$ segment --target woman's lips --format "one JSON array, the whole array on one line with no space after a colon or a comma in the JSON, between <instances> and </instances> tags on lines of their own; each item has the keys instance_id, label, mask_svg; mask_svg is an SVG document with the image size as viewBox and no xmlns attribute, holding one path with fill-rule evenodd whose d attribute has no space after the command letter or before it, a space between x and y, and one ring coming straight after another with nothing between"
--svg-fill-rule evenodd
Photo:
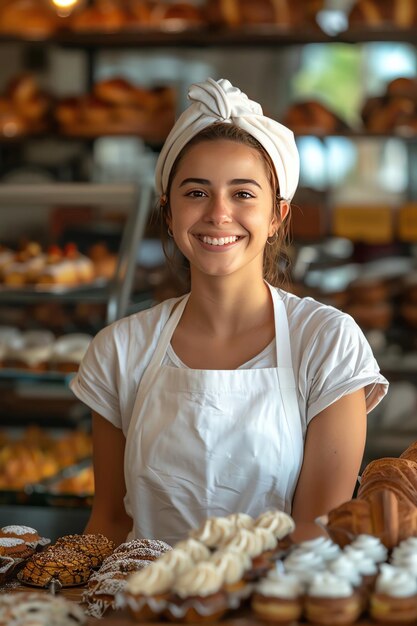
<instances>
[{"instance_id":1,"label":"woman's lips","mask_svg":"<svg viewBox=\"0 0 417 626\"><path fill-rule=\"evenodd\" d=\"M244 237L237 235L228 235L221 237L211 237L207 235L195 235L195 237L199 242L202 247L207 250L215 252L221 252L229 249L239 243L239 241Z\"/></svg>"}]
</instances>

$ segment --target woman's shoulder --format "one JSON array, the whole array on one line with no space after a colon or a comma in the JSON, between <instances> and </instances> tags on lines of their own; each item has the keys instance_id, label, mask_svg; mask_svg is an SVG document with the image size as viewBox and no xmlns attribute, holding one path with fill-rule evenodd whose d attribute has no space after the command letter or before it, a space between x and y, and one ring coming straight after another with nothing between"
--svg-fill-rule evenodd
<instances>
[{"instance_id":1,"label":"woman's shoulder","mask_svg":"<svg viewBox=\"0 0 417 626\"><path fill-rule=\"evenodd\" d=\"M103 344L113 343L120 347L133 343L137 345L152 342L158 337L161 330L168 319L174 306L182 297L165 300L149 308L119 319L100 330L96 336L94 341Z\"/></svg>"},{"instance_id":2,"label":"woman's shoulder","mask_svg":"<svg viewBox=\"0 0 417 626\"><path fill-rule=\"evenodd\" d=\"M348 324L354 321L350 315L330 305L325 304L311 297L301 297L278 288L278 291L285 305L290 323L302 324L313 326L319 326L333 321L337 323L347 322Z\"/></svg>"}]
</instances>

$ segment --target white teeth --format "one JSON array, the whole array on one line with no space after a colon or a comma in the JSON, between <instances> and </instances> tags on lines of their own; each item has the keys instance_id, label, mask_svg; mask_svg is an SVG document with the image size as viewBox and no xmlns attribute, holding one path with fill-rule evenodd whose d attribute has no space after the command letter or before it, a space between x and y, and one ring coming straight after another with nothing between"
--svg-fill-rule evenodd
<instances>
[{"instance_id":1,"label":"white teeth","mask_svg":"<svg viewBox=\"0 0 417 626\"><path fill-rule=\"evenodd\" d=\"M239 236L232 236L228 237L212 238L207 236L203 236L202 239L203 242L210 245L221 246L225 245L226 244L233 243L238 240Z\"/></svg>"}]
</instances>

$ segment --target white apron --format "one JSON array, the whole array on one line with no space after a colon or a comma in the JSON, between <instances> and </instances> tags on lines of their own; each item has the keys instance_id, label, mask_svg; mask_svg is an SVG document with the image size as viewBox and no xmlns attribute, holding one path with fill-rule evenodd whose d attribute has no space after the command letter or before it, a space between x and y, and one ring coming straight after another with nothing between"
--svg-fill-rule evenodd
<instances>
[{"instance_id":1,"label":"white apron","mask_svg":"<svg viewBox=\"0 0 417 626\"><path fill-rule=\"evenodd\" d=\"M171 338L185 308L189 295L182 299L162 330L155 352L140 382L127 435L125 453L126 511L135 520L129 538L158 538L174 544L209 516L222 516L235 512L243 512L255 516L268 509L275 508L289 513L303 458L303 437L292 366L288 323L285 306L276 289L268 285L273 299L278 368L223 370L196 370L162 365Z\"/></svg>"}]
</instances>

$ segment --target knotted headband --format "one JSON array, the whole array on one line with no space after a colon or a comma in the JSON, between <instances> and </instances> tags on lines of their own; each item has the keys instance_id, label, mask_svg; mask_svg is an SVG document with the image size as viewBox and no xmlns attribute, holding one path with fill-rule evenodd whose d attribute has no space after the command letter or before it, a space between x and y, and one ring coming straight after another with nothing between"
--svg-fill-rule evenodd
<instances>
[{"instance_id":1,"label":"knotted headband","mask_svg":"<svg viewBox=\"0 0 417 626\"><path fill-rule=\"evenodd\" d=\"M299 155L292 131L283 125L263 115L261 106L248 98L246 94L242 92L225 79L215 80L209 78L204 82L191 85L188 96L192 103L179 117L168 136L157 161L155 176L157 194L162 195L166 193L171 170L177 157L185 145L196 135L205 128L215 123L222 122L234 124L258 140L270 156L275 168L279 183L280 195L287 200L291 200L295 192L299 178Z\"/></svg>"}]
</instances>

